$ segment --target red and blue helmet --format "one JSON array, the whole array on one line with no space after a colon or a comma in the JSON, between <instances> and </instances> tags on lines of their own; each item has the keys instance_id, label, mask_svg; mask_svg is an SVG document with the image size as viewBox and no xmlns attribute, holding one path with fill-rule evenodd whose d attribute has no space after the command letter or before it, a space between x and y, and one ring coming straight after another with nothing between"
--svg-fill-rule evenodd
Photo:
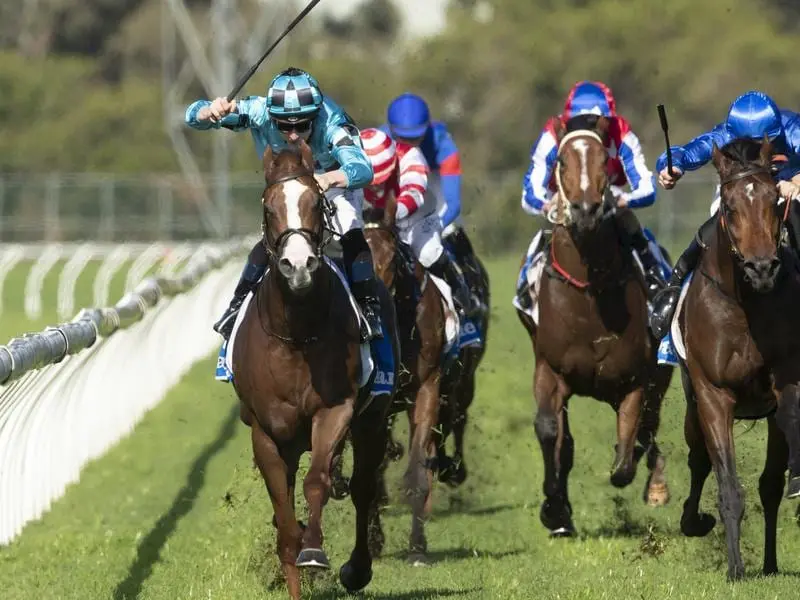
<instances>
[{"instance_id":1,"label":"red and blue helmet","mask_svg":"<svg viewBox=\"0 0 800 600\"><path fill-rule=\"evenodd\" d=\"M394 137L409 139L419 138L425 135L430 125L430 112L427 104L420 96L410 93L404 93L396 98L389 104L387 112L387 121Z\"/></svg>"},{"instance_id":2,"label":"red and blue helmet","mask_svg":"<svg viewBox=\"0 0 800 600\"><path fill-rule=\"evenodd\" d=\"M764 93L756 90L751 90L735 99L729 109L725 125L730 135L734 138L746 138L760 140L766 135L771 141L783 135L783 128L780 110L774 100Z\"/></svg>"},{"instance_id":3,"label":"red and blue helmet","mask_svg":"<svg viewBox=\"0 0 800 600\"><path fill-rule=\"evenodd\" d=\"M602 82L596 81L580 81L574 85L568 94L563 113L564 120L568 120L575 116L587 114L611 118L616 116L616 103L610 88Z\"/></svg>"}]
</instances>

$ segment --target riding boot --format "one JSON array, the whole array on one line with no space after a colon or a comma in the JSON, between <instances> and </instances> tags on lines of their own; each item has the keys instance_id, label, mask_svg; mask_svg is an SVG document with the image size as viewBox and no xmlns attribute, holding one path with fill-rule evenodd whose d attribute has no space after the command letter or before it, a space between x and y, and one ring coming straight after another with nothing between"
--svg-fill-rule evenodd
<instances>
[{"instance_id":1,"label":"riding boot","mask_svg":"<svg viewBox=\"0 0 800 600\"><path fill-rule=\"evenodd\" d=\"M645 235L639 222L632 210L624 209L617 212L617 217L621 224L623 231L627 236L631 246L635 249L643 265L648 299L652 302L656 295L665 287L666 283L663 278L660 265L650 249L649 241Z\"/></svg>"},{"instance_id":2,"label":"riding boot","mask_svg":"<svg viewBox=\"0 0 800 600\"><path fill-rule=\"evenodd\" d=\"M428 269L431 274L445 280L452 290L454 299L460 312L465 316L469 318L476 317L480 312L481 307L474 297L467 285L465 280L452 261L448 257L445 251L439 257Z\"/></svg>"},{"instance_id":3,"label":"riding boot","mask_svg":"<svg viewBox=\"0 0 800 600\"><path fill-rule=\"evenodd\" d=\"M381 323L381 309L371 252L361 229L355 229L346 233L341 239L341 243L345 268L351 287L352 292L362 312L366 323L362 323L361 334L361 342L365 343L377 338L383 338L383 333Z\"/></svg>"},{"instance_id":4,"label":"riding boot","mask_svg":"<svg viewBox=\"0 0 800 600\"><path fill-rule=\"evenodd\" d=\"M530 285L528 282L527 277L521 278L521 279L516 291L520 307L524 310L529 310L533 307L532 298L530 292Z\"/></svg>"},{"instance_id":5,"label":"riding boot","mask_svg":"<svg viewBox=\"0 0 800 600\"><path fill-rule=\"evenodd\" d=\"M225 341L229 340L237 315L248 293L252 292L264 274L268 260L261 241L259 241L251 252L246 265L242 272L240 279L235 289L233 298L221 318L213 325L213 329L222 336Z\"/></svg>"},{"instance_id":6,"label":"riding boot","mask_svg":"<svg viewBox=\"0 0 800 600\"><path fill-rule=\"evenodd\" d=\"M683 283L690 273L696 268L703 251L708 245L716 223L716 214L703 224L695 237L676 263L666 288L659 293L654 300L653 312L650 321L650 326L656 338L661 339L666 335L671 325Z\"/></svg>"}]
</instances>

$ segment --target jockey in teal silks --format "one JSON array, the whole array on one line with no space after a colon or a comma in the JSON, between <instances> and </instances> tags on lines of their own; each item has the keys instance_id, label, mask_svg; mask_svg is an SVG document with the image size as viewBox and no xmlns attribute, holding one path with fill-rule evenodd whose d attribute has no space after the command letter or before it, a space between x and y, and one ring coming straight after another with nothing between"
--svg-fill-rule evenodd
<instances>
[{"instance_id":1,"label":"jockey in teal silks","mask_svg":"<svg viewBox=\"0 0 800 600\"><path fill-rule=\"evenodd\" d=\"M363 342L381 337L380 308L371 253L363 234L363 188L373 180L373 169L361 145L359 130L346 112L329 98L323 95L315 78L300 69L288 68L273 79L265 96L252 96L230 102L223 96L212 101L198 100L186 108L185 121L188 126L201 130L225 128L235 131L250 130L260 160L268 146L276 153L303 139L310 145L315 161L317 183L335 208L332 225L335 232L340 235L345 269L353 293L367 322L362 334ZM251 251L230 305L214 327L227 341L230 337L237 313L248 293L252 291L266 270L268 257L260 240Z\"/></svg>"},{"instance_id":2,"label":"jockey in teal silks","mask_svg":"<svg viewBox=\"0 0 800 600\"><path fill-rule=\"evenodd\" d=\"M800 175L796 175L800 154L800 114L779 108L773 99L762 92L753 90L741 95L731 104L725 121L717 125L711 130L696 137L683 146L671 146L673 161L673 174L668 173L666 152L659 157L657 165L659 183L666 189L673 189L684 172L698 169L710 161L714 144L719 148L738 138L761 140L766 136L772 143L774 155L780 155L785 166L776 172L779 194L790 203L789 220L790 242L797 252L800 233L800 209L797 202L790 202L800 196ZM683 283L699 262L703 249L708 246L716 226L719 191L717 187L716 198L712 208L712 215L700 228L695 237L676 263L667 286L654 300L654 308L650 324L655 336L660 340L668 333L675 311Z\"/></svg>"}]
</instances>

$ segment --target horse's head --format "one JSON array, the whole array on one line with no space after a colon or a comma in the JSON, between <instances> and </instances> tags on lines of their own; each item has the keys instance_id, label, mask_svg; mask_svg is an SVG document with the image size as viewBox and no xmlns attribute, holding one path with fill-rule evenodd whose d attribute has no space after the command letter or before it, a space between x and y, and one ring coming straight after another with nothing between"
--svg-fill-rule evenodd
<instances>
[{"instance_id":1,"label":"horse's head","mask_svg":"<svg viewBox=\"0 0 800 600\"><path fill-rule=\"evenodd\" d=\"M391 193L384 208L369 208L364 211L365 236L371 251L376 274L388 289L393 290L397 274L397 263L396 258L398 247L398 240L395 229L396 201Z\"/></svg>"},{"instance_id":2,"label":"horse's head","mask_svg":"<svg viewBox=\"0 0 800 600\"><path fill-rule=\"evenodd\" d=\"M603 140L609 124L608 119L601 117L591 123L591 128L582 122L576 122L577 117L568 123L567 127L557 129L558 149L555 178L562 205L569 205L570 219L579 234L596 229L604 212L604 204L609 182L606 169L607 153Z\"/></svg>"},{"instance_id":3,"label":"horse's head","mask_svg":"<svg viewBox=\"0 0 800 600\"><path fill-rule=\"evenodd\" d=\"M278 272L285 278L291 291L295 293L304 293L311 289L312 275L319 267L323 234L323 196L313 176L313 158L309 146L303 141L296 147L291 147L275 155L268 147L263 158L266 187L262 197L264 222L263 229L263 242L273 263L277 263Z\"/></svg>"},{"instance_id":4,"label":"horse's head","mask_svg":"<svg viewBox=\"0 0 800 600\"><path fill-rule=\"evenodd\" d=\"M746 139L737 139L720 149L714 144L712 151L712 159L720 177L720 215L722 227L726 231L731 251L740 264L746 279L756 292L768 292L774 287L781 265L778 253L782 231L782 217L778 205L778 191L771 172L772 146L766 137L763 142Z\"/></svg>"}]
</instances>

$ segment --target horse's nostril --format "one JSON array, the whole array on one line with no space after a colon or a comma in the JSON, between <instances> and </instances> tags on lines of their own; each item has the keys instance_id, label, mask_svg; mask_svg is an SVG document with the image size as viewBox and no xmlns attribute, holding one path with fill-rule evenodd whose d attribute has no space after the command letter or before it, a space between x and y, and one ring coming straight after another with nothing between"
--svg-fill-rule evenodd
<instances>
[{"instance_id":1,"label":"horse's nostril","mask_svg":"<svg viewBox=\"0 0 800 600\"><path fill-rule=\"evenodd\" d=\"M312 256L307 259L306 264L307 269L311 272L314 272L319 266L319 260L316 256Z\"/></svg>"},{"instance_id":2,"label":"horse's nostril","mask_svg":"<svg viewBox=\"0 0 800 600\"><path fill-rule=\"evenodd\" d=\"M279 262L279 267L282 272L286 273L290 273L294 271L294 268L290 260L286 258L282 258Z\"/></svg>"}]
</instances>

